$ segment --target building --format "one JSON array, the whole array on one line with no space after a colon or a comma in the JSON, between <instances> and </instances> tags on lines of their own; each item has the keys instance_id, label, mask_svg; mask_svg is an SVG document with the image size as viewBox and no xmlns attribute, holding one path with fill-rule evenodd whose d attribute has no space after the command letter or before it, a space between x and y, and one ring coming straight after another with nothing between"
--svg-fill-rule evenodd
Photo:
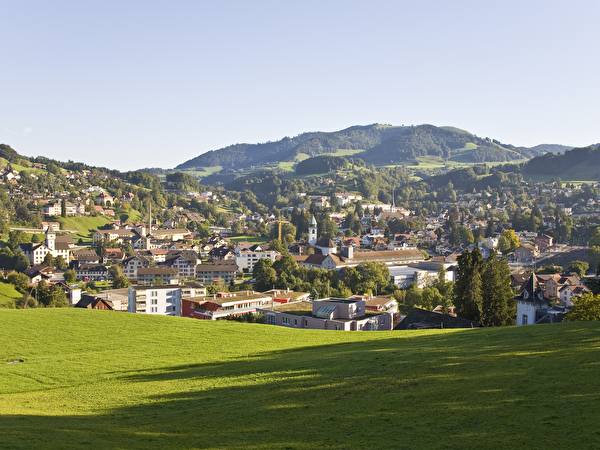
<instances>
[{"instance_id":1,"label":"building","mask_svg":"<svg viewBox=\"0 0 600 450\"><path fill-rule=\"evenodd\" d=\"M368 310L364 299L342 299L328 298L311 302L301 301L275 306L271 309L262 309L256 310L265 315L265 323L275 325L296 328L331 330L362 331L393 330L393 313Z\"/></svg>"},{"instance_id":2,"label":"building","mask_svg":"<svg viewBox=\"0 0 600 450\"><path fill-rule=\"evenodd\" d=\"M181 313L181 287L178 285L157 285L153 286L139 285L133 285L128 287L128 311L132 313L179 316Z\"/></svg>"},{"instance_id":3,"label":"building","mask_svg":"<svg viewBox=\"0 0 600 450\"><path fill-rule=\"evenodd\" d=\"M250 313L255 313L259 308L271 305L273 297L267 294L262 294L246 291L247 292L227 293L218 293L211 297L194 297L182 300L182 316L205 320L211 320L224 319L232 315L240 315Z\"/></svg>"},{"instance_id":4,"label":"building","mask_svg":"<svg viewBox=\"0 0 600 450\"><path fill-rule=\"evenodd\" d=\"M217 284L220 283L227 284L235 281L236 274L239 270L237 263L234 261L222 261L211 264L201 264L196 266L196 280L200 283L207 285Z\"/></svg>"},{"instance_id":5,"label":"building","mask_svg":"<svg viewBox=\"0 0 600 450\"><path fill-rule=\"evenodd\" d=\"M235 250L235 261L241 271L245 269L249 272L252 272L255 264L262 258L270 259L271 261L275 261L280 254L279 252L267 250L264 250L260 245L256 244L247 248L245 247L241 248L238 246Z\"/></svg>"},{"instance_id":6,"label":"building","mask_svg":"<svg viewBox=\"0 0 600 450\"><path fill-rule=\"evenodd\" d=\"M178 268L158 267L152 267L144 268L142 267L137 269L137 283L141 285L152 285L158 280L162 284L178 285L180 276Z\"/></svg>"},{"instance_id":7,"label":"building","mask_svg":"<svg viewBox=\"0 0 600 450\"><path fill-rule=\"evenodd\" d=\"M102 281L107 280L109 276L109 272L107 267L101 264L80 264L75 268L76 276L77 281Z\"/></svg>"},{"instance_id":8,"label":"building","mask_svg":"<svg viewBox=\"0 0 600 450\"><path fill-rule=\"evenodd\" d=\"M74 247L74 240L69 236L59 236L57 237L53 227L50 225L47 229L45 235L45 241L41 243L21 243L18 247L29 260L31 265L37 265L42 263L47 254L51 254L54 258L61 256L68 265L71 259L71 252Z\"/></svg>"}]
</instances>

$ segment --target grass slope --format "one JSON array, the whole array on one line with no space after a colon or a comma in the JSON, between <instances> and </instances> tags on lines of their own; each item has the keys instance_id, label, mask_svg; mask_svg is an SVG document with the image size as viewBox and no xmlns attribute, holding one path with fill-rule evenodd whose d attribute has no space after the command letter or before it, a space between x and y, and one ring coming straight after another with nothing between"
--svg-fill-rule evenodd
<instances>
[{"instance_id":1,"label":"grass slope","mask_svg":"<svg viewBox=\"0 0 600 450\"><path fill-rule=\"evenodd\" d=\"M98 216L94 217L90 216L70 216L65 218L59 217L54 219L61 223L61 230L75 230L78 232L72 235L73 239L77 242L81 238L86 245L91 245L92 239L92 234L100 227L111 221L112 220L105 216Z\"/></svg>"},{"instance_id":2,"label":"grass slope","mask_svg":"<svg viewBox=\"0 0 600 450\"><path fill-rule=\"evenodd\" d=\"M583 323L453 331L391 332L328 332L226 322L206 322L183 318L155 317L101 311L48 309L44 310L0 310L0 408L0 430L3 448L119 448L136 449L191 448L276 449L419 448L597 448L600 443L596 420L599 397L597 375L600 363L600 323ZM5 364L18 359L23 363Z\"/></svg>"},{"instance_id":3,"label":"grass slope","mask_svg":"<svg viewBox=\"0 0 600 450\"><path fill-rule=\"evenodd\" d=\"M22 294L17 291L12 284L5 282L0 282L0 308L15 308L15 301L22 298Z\"/></svg>"}]
</instances>

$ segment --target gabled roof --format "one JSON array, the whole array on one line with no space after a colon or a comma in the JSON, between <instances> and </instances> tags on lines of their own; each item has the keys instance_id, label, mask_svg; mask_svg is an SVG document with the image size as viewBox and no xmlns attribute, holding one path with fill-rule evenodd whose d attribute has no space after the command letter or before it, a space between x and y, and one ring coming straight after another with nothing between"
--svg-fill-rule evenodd
<instances>
[{"instance_id":1,"label":"gabled roof","mask_svg":"<svg viewBox=\"0 0 600 450\"><path fill-rule=\"evenodd\" d=\"M329 238L324 236L319 238L315 244L316 247L327 248L337 248L336 244Z\"/></svg>"},{"instance_id":2,"label":"gabled roof","mask_svg":"<svg viewBox=\"0 0 600 450\"><path fill-rule=\"evenodd\" d=\"M456 317L437 313L418 308L414 308L394 329L395 330L421 329L426 328L476 328L482 325L478 322Z\"/></svg>"}]
</instances>

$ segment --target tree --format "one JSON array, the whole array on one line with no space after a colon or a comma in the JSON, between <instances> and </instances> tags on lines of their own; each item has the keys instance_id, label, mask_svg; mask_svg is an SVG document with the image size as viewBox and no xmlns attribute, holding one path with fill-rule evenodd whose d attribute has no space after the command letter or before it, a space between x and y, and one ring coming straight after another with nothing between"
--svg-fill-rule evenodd
<instances>
[{"instance_id":1,"label":"tree","mask_svg":"<svg viewBox=\"0 0 600 450\"><path fill-rule=\"evenodd\" d=\"M458 258L458 266L455 285L454 288L456 313L459 317L476 321L481 321L482 310L483 306L482 289L482 275L484 264L484 260L477 246L472 252L466 251L461 254Z\"/></svg>"},{"instance_id":2,"label":"tree","mask_svg":"<svg viewBox=\"0 0 600 450\"><path fill-rule=\"evenodd\" d=\"M50 288L49 293L47 307L68 307L69 303L65 293L60 287L59 285L54 285Z\"/></svg>"},{"instance_id":3,"label":"tree","mask_svg":"<svg viewBox=\"0 0 600 450\"><path fill-rule=\"evenodd\" d=\"M574 260L576 261L572 261L568 268L568 272L576 272L580 279L584 277L586 273L589 268L589 263L588 263L584 261Z\"/></svg>"},{"instance_id":4,"label":"tree","mask_svg":"<svg viewBox=\"0 0 600 450\"><path fill-rule=\"evenodd\" d=\"M467 226L461 225L459 227L458 225L458 230L460 237L461 244L472 244L474 241L474 237L472 231Z\"/></svg>"},{"instance_id":5,"label":"tree","mask_svg":"<svg viewBox=\"0 0 600 450\"><path fill-rule=\"evenodd\" d=\"M596 227L593 231L589 240L589 247L593 246L600 247L600 227Z\"/></svg>"},{"instance_id":6,"label":"tree","mask_svg":"<svg viewBox=\"0 0 600 450\"><path fill-rule=\"evenodd\" d=\"M518 236L515 234L514 230L504 230L501 235L498 241L498 250L504 255L513 252L520 244Z\"/></svg>"},{"instance_id":7,"label":"tree","mask_svg":"<svg viewBox=\"0 0 600 450\"><path fill-rule=\"evenodd\" d=\"M113 280L112 285L113 289L122 289L127 287L131 285L129 281L125 276L121 275L120 276L114 277Z\"/></svg>"},{"instance_id":8,"label":"tree","mask_svg":"<svg viewBox=\"0 0 600 450\"><path fill-rule=\"evenodd\" d=\"M591 267L595 267L596 268L596 272L600 272L600 247L598 246L592 246L588 249L587 254L586 253L587 258L590 262Z\"/></svg>"},{"instance_id":9,"label":"tree","mask_svg":"<svg viewBox=\"0 0 600 450\"><path fill-rule=\"evenodd\" d=\"M485 326L496 326L513 325L516 317L516 304L510 282L510 268L505 257L498 259L496 251L494 249L485 261L482 279L482 310L481 323Z\"/></svg>"},{"instance_id":10,"label":"tree","mask_svg":"<svg viewBox=\"0 0 600 450\"><path fill-rule=\"evenodd\" d=\"M596 295L589 293L585 293L581 297L573 299L574 307L564 318L564 321L596 321L600 320L600 295Z\"/></svg>"},{"instance_id":11,"label":"tree","mask_svg":"<svg viewBox=\"0 0 600 450\"><path fill-rule=\"evenodd\" d=\"M76 280L76 274L75 270L71 269L69 269L65 271L63 276L64 276L65 283L69 284L73 284Z\"/></svg>"},{"instance_id":12,"label":"tree","mask_svg":"<svg viewBox=\"0 0 600 450\"><path fill-rule=\"evenodd\" d=\"M26 292L29 281L29 277L23 273L17 272L10 272L7 277L7 281L14 286L18 290L21 292Z\"/></svg>"},{"instance_id":13,"label":"tree","mask_svg":"<svg viewBox=\"0 0 600 450\"><path fill-rule=\"evenodd\" d=\"M47 266L54 267L55 267L55 259L54 257L51 253L47 253L44 258L43 260L43 264Z\"/></svg>"},{"instance_id":14,"label":"tree","mask_svg":"<svg viewBox=\"0 0 600 450\"><path fill-rule=\"evenodd\" d=\"M67 266L67 264L63 256L61 255L60 255L56 257L54 263L54 267L59 270L65 269Z\"/></svg>"},{"instance_id":15,"label":"tree","mask_svg":"<svg viewBox=\"0 0 600 450\"><path fill-rule=\"evenodd\" d=\"M256 289L259 291L265 291L271 289L277 280L277 273L273 267L273 261L269 259L265 258L261 258L254 266L253 271L253 276L256 280Z\"/></svg>"}]
</instances>

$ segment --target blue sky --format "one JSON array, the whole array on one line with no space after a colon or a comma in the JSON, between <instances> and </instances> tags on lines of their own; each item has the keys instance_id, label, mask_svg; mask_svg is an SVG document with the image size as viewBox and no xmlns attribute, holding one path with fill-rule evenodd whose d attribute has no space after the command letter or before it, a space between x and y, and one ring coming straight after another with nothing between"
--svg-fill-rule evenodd
<instances>
[{"instance_id":1,"label":"blue sky","mask_svg":"<svg viewBox=\"0 0 600 450\"><path fill-rule=\"evenodd\" d=\"M600 2L594 1L364 1L108 1L66 1L0 0L0 23L2 31L0 89L0 141L29 157L38 155L125 170L147 167L171 168L202 153L236 143L272 141L310 131L331 131L370 123L450 125L509 144L531 146L544 143L584 146L600 142L598 107L600 96L597 19L600 15Z\"/></svg>"}]
</instances>

